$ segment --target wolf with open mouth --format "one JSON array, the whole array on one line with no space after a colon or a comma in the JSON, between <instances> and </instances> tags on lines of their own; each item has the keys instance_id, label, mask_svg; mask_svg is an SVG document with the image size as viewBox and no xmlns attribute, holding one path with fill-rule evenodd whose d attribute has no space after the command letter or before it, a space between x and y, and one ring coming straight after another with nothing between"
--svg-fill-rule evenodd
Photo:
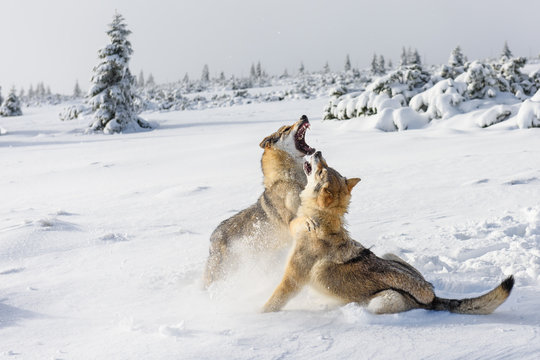
<instances>
[{"instance_id":1,"label":"wolf with open mouth","mask_svg":"<svg viewBox=\"0 0 540 360\"><path fill-rule=\"evenodd\" d=\"M289 222L295 218L300 201L299 195L306 185L306 178L303 171L303 159L305 155L311 155L316 151L305 142L305 134L310 125L307 115L303 115L297 122L289 126L283 126L273 133L262 140L260 147L264 149L261 161L261 165L264 178L264 191L256 203L220 223L210 237L210 248L204 276L204 283L206 287L224 276L234 257L241 254L233 254L233 245L242 241L249 244L250 249L258 252L270 249L278 249L291 244L292 240L289 230Z\"/></svg>"},{"instance_id":2,"label":"wolf with open mouth","mask_svg":"<svg viewBox=\"0 0 540 360\"><path fill-rule=\"evenodd\" d=\"M514 284L514 276L509 276L501 284L485 294L474 298L456 299L447 299L436 296L432 284L428 282L418 270L394 254L387 254L379 257L356 241L349 234L344 223L344 216L347 212L351 197L351 190L360 182L359 178L346 178L327 164L319 150L303 165L307 180L306 188L300 194L301 201L297 217L290 224L294 244L282 280L263 308L264 312L279 311L306 285L312 285L317 289L345 303L355 302L365 306L371 311L378 314L403 312L413 309L444 311L463 314L490 314L508 298Z\"/></svg>"}]
</instances>

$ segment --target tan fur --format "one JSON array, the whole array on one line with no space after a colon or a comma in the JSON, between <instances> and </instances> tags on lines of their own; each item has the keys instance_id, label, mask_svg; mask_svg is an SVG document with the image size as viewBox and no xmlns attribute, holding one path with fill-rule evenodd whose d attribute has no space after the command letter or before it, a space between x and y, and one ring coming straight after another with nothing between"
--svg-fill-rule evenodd
<instances>
[{"instance_id":1,"label":"tan fur","mask_svg":"<svg viewBox=\"0 0 540 360\"><path fill-rule=\"evenodd\" d=\"M436 297L431 284L425 280L418 270L395 255L389 253L380 258L351 238L344 226L344 216L349 205L351 190L361 179L346 179L329 166L318 151L311 159L307 185L301 194L301 203L297 218L291 222L290 230L295 242L282 281L264 306L263 311L278 311L304 286L308 284L345 302L356 302L365 306L374 313L392 313L405 311L416 308L435 310L443 310L467 314L489 314L508 297L513 284L513 277L509 278L498 287L487 294L474 299L450 300Z\"/></svg>"},{"instance_id":2,"label":"tan fur","mask_svg":"<svg viewBox=\"0 0 540 360\"><path fill-rule=\"evenodd\" d=\"M306 151L302 151L296 148L294 140L299 131L305 131L309 123L305 115L293 125L280 127L276 132L264 138L260 145L264 150L261 161L261 165L264 178L264 191L256 203L246 209L223 221L212 233L209 254L204 276L204 283L205 287L224 276L227 268L233 263L232 250L233 245L242 241L247 242L251 250L257 252L289 246L292 241L289 230L289 223L295 216L300 202L299 195L307 182L302 170L303 158ZM308 148L307 152L312 153L315 149Z\"/></svg>"}]
</instances>

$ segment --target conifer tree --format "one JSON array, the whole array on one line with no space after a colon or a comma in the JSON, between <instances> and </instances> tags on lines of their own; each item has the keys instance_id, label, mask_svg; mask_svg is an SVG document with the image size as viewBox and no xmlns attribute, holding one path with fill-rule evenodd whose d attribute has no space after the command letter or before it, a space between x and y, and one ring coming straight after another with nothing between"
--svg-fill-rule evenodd
<instances>
[{"instance_id":1,"label":"conifer tree","mask_svg":"<svg viewBox=\"0 0 540 360\"><path fill-rule=\"evenodd\" d=\"M210 81L210 77L209 68L207 64L206 63L203 67L202 73L201 76L201 81L205 83L209 83Z\"/></svg>"},{"instance_id":2,"label":"conifer tree","mask_svg":"<svg viewBox=\"0 0 540 360\"><path fill-rule=\"evenodd\" d=\"M259 79L263 76L263 72L260 61L257 64L256 71L256 75L258 79L259 77Z\"/></svg>"},{"instance_id":3,"label":"conifer tree","mask_svg":"<svg viewBox=\"0 0 540 360\"><path fill-rule=\"evenodd\" d=\"M385 74L386 72L386 65L385 60L383 55L381 55L379 56L378 67L379 71L381 74Z\"/></svg>"},{"instance_id":4,"label":"conifer tree","mask_svg":"<svg viewBox=\"0 0 540 360\"><path fill-rule=\"evenodd\" d=\"M352 68L350 58L348 53L346 56L344 68L345 73L346 72L350 71Z\"/></svg>"},{"instance_id":5,"label":"conifer tree","mask_svg":"<svg viewBox=\"0 0 540 360\"><path fill-rule=\"evenodd\" d=\"M10 92L7 98L5 99L0 107L0 115L7 117L10 116L18 116L22 115L21 105L19 99L16 94L16 90L14 86Z\"/></svg>"},{"instance_id":6,"label":"conifer tree","mask_svg":"<svg viewBox=\"0 0 540 360\"><path fill-rule=\"evenodd\" d=\"M150 73L146 81L145 86L150 87L154 87L156 85L155 82L154 78L152 74L153 73Z\"/></svg>"},{"instance_id":7,"label":"conifer tree","mask_svg":"<svg viewBox=\"0 0 540 360\"><path fill-rule=\"evenodd\" d=\"M2 96L2 88L0 85L0 106L3 104L4 100L4 98Z\"/></svg>"},{"instance_id":8,"label":"conifer tree","mask_svg":"<svg viewBox=\"0 0 540 360\"><path fill-rule=\"evenodd\" d=\"M301 61L300 66L298 71L300 75L304 74L305 70L305 68L303 62L302 63Z\"/></svg>"},{"instance_id":9,"label":"conifer tree","mask_svg":"<svg viewBox=\"0 0 540 360\"><path fill-rule=\"evenodd\" d=\"M372 74L377 75L380 73L379 69L379 65L377 55L375 54L373 54L373 56L371 64L371 68L370 70Z\"/></svg>"},{"instance_id":10,"label":"conifer tree","mask_svg":"<svg viewBox=\"0 0 540 360\"><path fill-rule=\"evenodd\" d=\"M27 95L29 100L32 100L34 98L35 94L35 92L33 88L32 83L29 88L28 93ZM1 86L0 88L1 90ZM1 95L0 97L1 99Z\"/></svg>"},{"instance_id":11,"label":"conifer tree","mask_svg":"<svg viewBox=\"0 0 540 360\"><path fill-rule=\"evenodd\" d=\"M188 73L186 72L184 77L182 81L184 82L182 83L188 84L190 81Z\"/></svg>"},{"instance_id":12,"label":"conifer tree","mask_svg":"<svg viewBox=\"0 0 540 360\"><path fill-rule=\"evenodd\" d=\"M324 66L323 68L323 72L325 73L329 73L331 71L330 68L328 61L327 61Z\"/></svg>"},{"instance_id":13,"label":"conifer tree","mask_svg":"<svg viewBox=\"0 0 540 360\"><path fill-rule=\"evenodd\" d=\"M408 60L408 54L404 46L402 49L402 52L400 56L400 66L405 66L409 64Z\"/></svg>"},{"instance_id":14,"label":"conifer tree","mask_svg":"<svg viewBox=\"0 0 540 360\"><path fill-rule=\"evenodd\" d=\"M252 80L256 79L257 76L255 68L255 66L252 62L250 70L250 77Z\"/></svg>"},{"instance_id":15,"label":"conifer tree","mask_svg":"<svg viewBox=\"0 0 540 360\"><path fill-rule=\"evenodd\" d=\"M150 125L136 114L132 90L135 80L129 69L129 60L133 51L131 45L127 38L131 31L127 29L124 19L119 13L115 13L113 20L107 33L111 42L98 52L99 62L93 71L92 84L88 94L89 102L93 112L93 120L89 127L93 131L102 131L106 133L115 133L130 130L149 129Z\"/></svg>"},{"instance_id":16,"label":"conifer tree","mask_svg":"<svg viewBox=\"0 0 540 360\"><path fill-rule=\"evenodd\" d=\"M450 57L447 64L453 67L464 66L466 61L466 58L463 54L461 49L459 45L457 46L452 51Z\"/></svg>"},{"instance_id":17,"label":"conifer tree","mask_svg":"<svg viewBox=\"0 0 540 360\"><path fill-rule=\"evenodd\" d=\"M505 60L509 59L513 57L513 55L510 49L509 48L507 41L505 41L501 56L501 60Z\"/></svg>"},{"instance_id":18,"label":"conifer tree","mask_svg":"<svg viewBox=\"0 0 540 360\"><path fill-rule=\"evenodd\" d=\"M78 80L76 80L76 81L73 92L73 96L74 98L78 98L82 97L82 92L79 85Z\"/></svg>"},{"instance_id":19,"label":"conifer tree","mask_svg":"<svg viewBox=\"0 0 540 360\"><path fill-rule=\"evenodd\" d=\"M139 74L138 81L137 85L141 88L144 88L145 84L145 82L143 70L141 70Z\"/></svg>"}]
</instances>

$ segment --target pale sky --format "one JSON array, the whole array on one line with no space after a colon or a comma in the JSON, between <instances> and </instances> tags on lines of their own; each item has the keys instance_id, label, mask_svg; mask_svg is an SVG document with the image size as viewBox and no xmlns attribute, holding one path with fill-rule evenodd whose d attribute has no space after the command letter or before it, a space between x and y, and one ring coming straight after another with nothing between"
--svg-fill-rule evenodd
<instances>
[{"instance_id":1,"label":"pale sky","mask_svg":"<svg viewBox=\"0 0 540 360\"><path fill-rule=\"evenodd\" d=\"M329 1L193 0L102 0L88 1L66 0L0 0L0 84L4 97L11 86L27 88L42 81L54 91L71 95L76 79L84 90L88 89L92 70L97 63L97 51L109 42L105 33L116 9L123 15L132 33L130 37L134 52L129 66L133 74L138 75L142 68L146 76L151 72L158 83L180 80L187 71L191 78L199 78L204 64L208 64L213 77L224 71L226 75L247 75L252 63L260 62L269 74L296 73L301 61L308 70L320 70L327 61L333 70L341 70L348 53L354 66L362 68L368 67L374 52L398 64L402 46L416 48L426 63L446 63L452 49L459 44L469 59L485 58L499 55L506 40L515 56L536 56L540 54L540 1L530 0L449 0L443 1L431 0L337 0Z\"/></svg>"}]
</instances>

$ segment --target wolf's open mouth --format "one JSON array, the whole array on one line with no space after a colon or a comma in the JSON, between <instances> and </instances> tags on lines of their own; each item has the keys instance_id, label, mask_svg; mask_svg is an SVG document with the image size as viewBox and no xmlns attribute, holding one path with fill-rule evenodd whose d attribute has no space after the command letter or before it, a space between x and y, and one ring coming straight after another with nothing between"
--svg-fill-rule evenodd
<instances>
[{"instance_id":1,"label":"wolf's open mouth","mask_svg":"<svg viewBox=\"0 0 540 360\"><path fill-rule=\"evenodd\" d=\"M311 162L305 161L303 167L304 171L308 177L310 175L312 171L312 167L310 163Z\"/></svg>"},{"instance_id":2,"label":"wolf's open mouth","mask_svg":"<svg viewBox=\"0 0 540 360\"><path fill-rule=\"evenodd\" d=\"M301 117L303 121L302 123L299 127L296 133L294 138L295 140L295 148L306 155L310 155L314 153L315 149L311 148L305 141L305 134L310 125L308 118L305 115Z\"/></svg>"}]
</instances>

